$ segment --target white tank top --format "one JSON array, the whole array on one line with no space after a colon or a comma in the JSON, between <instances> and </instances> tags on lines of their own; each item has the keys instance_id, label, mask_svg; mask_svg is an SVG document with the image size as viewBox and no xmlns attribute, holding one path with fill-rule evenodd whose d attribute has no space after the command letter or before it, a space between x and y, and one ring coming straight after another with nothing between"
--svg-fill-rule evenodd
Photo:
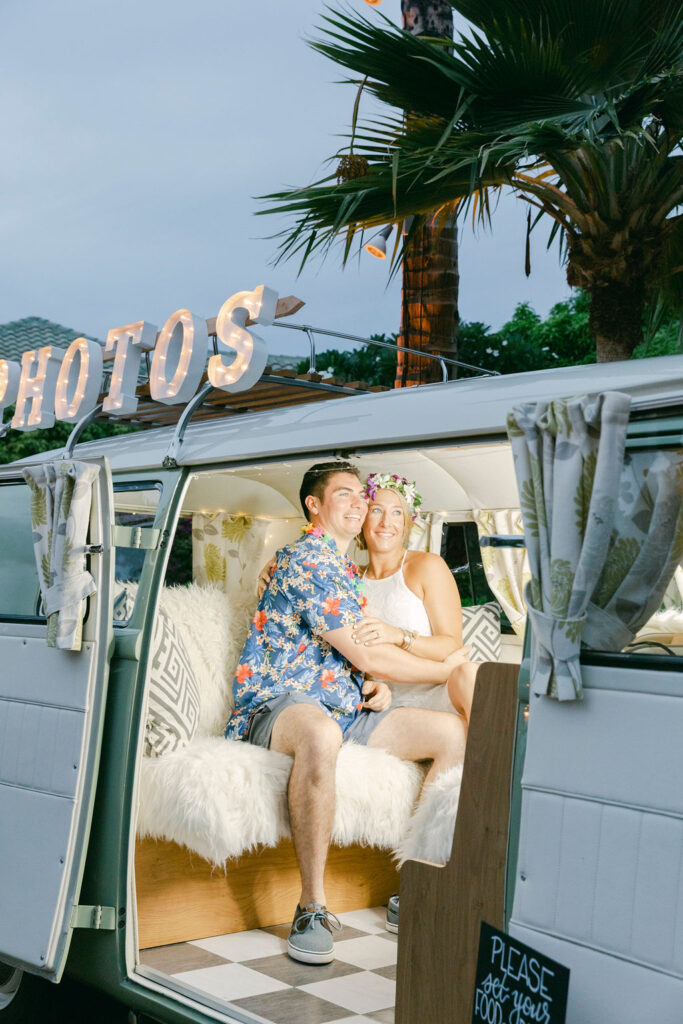
<instances>
[{"instance_id":1,"label":"white tank top","mask_svg":"<svg viewBox=\"0 0 683 1024\"><path fill-rule=\"evenodd\" d=\"M408 630L414 630L421 636L432 636L432 629L424 603L406 584L403 571L406 553L398 570L390 576L382 579L363 578L364 592L368 602L368 610L377 617L396 627ZM391 707L408 706L419 706L454 711L444 684L403 684L388 682L393 694Z\"/></svg>"}]
</instances>

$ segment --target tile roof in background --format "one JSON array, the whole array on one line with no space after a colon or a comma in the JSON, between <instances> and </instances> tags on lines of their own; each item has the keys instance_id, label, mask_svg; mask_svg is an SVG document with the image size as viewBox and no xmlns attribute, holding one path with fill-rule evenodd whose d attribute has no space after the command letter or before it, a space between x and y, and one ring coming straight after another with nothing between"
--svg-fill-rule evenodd
<instances>
[{"instance_id":1,"label":"tile roof in background","mask_svg":"<svg viewBox=\"0 0 683 1024\"><path fill-rule=\"evenodd\" d=\"M54 345L61 348L66 348L75 338L83 336L103 344L100 340L40 317L33 317L25 318L0 325L0 357L21 362L22 354L27 351L43 347L47 345Z\"/></svg>"}]
</instances>

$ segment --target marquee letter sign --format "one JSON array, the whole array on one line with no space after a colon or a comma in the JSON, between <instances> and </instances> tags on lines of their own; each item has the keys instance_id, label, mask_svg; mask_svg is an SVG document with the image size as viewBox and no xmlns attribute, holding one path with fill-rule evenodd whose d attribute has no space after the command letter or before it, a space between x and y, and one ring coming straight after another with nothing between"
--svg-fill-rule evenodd
<instances>
[{"instance_id":1,"label":"marquee letter sign","mask_svg":"<svg viewBox=\"0 0 683 1024\"><path fill-rule=\"evenodd\" d=\"M17 397L21 370L20 366L17 362L0 359L0 427L4 422L4 410L15 402Z\"/></svg>"},{"instance_id":2,"label":"marquee letter sign","mask_svg":"<svg viewBox=\"0 0 683 1024\"><path fill-rule=\"evenodd\" d=\"M251 290L238 292L225 301L216 319L217 354L209 357L209 339L206 320L185 309L178 310L169 317L159 333L152 323L140 321L109 330L104 351L99 343L80 337L71 342L67 350L49 346L23 353L21 364L0 358L0 426L5 408L15 403L15 412L10 424L14 429L26 431L53 426L55 418L64 422L76 422L96 408L102 385L103 355L114 355L109 389L102 402L103 413L115 416L129 416L135 413L138 402L136 393L141 355L145 351L153 352L149 378L150 394L153 400L170 405L187 403L199 388L205 368L210 382L214 387L230 392L244 391L253 386L263 373L267 360L267 349L263 340L246 327L247 320L269 326L275 318L278 294L264 285Z\"/></svg>"},{"instance_id":3,"label":"marquee letter sign","mask_svg":"<svg viewBox=\"0 0 683 1024\"><path fill-rule=\"evenodd\" d=\"M46 346L38 350L31 350L23 353L21 364L21 373L14 417L11 422L13 428L24 431L54 426L54 400L58 374L65 352L52 346Z\"/></svg>"},{"instance_id":4,"label":"marquee letter sign","mask_svg":"<svg viewBox=\"0 0 683 1024\"><path fill-rule=\"evenodd\" d=\"M102 347L96 342L81 337L76 339L70 344L62 361L57 380L54 409L56 418L66 422L75 422L95 408L99 396L103 362Z\"/></svg>"},{"instance_id":5,"label":"marquee letter sign","mask_svg":"<svg viewBox=\"0 0 683 1024\"><path fill-rule=\"evenodd\" d=\"M153 400L168 404L186 403L191 399L199 386L206 362L209 342L205 320L194 315L184 308L172 314L160 332L154 351L150 373L150 395Z\"/></svg>"},{"instance_id":6,"label":"marquee letter sign","mask_svg":"<svg viewBox=\"0 0 683 1024\"><path fill-rule=\"evenodd\" d=\"M153 350L158 330L154 325L143 320L125 326L109 330L105 347L105 354L115 353L114 364L109 391L103 402L103 412L116 416L129 415L136 411L138 402L135 392L139 371L140 358L143 350Z\"/></svg>"},{"instance_id":7,"label":"marquee letter sign","mask_svg":"<svg viewBox=\"0 0 683 1024\"><path fill-rule=\"evenodd\" d=\"M260 286L253 290L236 293L224 303L217 317L216 326L218 354L208 359L208 379L214 387L233 393L248 390L261 377L267 362L267 348L261 338L244 328L248 316L255 322L270 326L274 320L278 293L265 286ZM222 360L225 352L234 352L234 357L228 365Z\"/></svg>"}]
</instances>

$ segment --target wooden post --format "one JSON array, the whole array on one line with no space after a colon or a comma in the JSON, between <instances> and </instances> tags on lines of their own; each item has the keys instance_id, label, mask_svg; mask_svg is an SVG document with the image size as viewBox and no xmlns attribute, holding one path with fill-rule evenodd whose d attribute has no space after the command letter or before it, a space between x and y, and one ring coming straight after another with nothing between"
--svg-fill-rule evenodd
<instances>
[{"instance_id":1,"label":"wooden post","mask_svg":"<svg viewBox=\"0 0 683 1024\"><path fill-rule=\"evenodd\" d=\"M412 860L401 869L400 920L395 1024L471 1024L472 1004L481 920L501 929L504 923L504 898L512 765L519 665L486 663L478 671L451 859L443 868Z\"/></svg>"}]
</instances>

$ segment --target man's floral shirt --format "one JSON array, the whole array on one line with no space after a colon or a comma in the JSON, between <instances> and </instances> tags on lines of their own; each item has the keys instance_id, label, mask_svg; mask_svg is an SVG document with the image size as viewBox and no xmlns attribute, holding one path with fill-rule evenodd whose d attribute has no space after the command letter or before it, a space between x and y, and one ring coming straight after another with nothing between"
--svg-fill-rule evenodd
<instances>
[{"instance_id":1,"label":"man's floral shirt","mask_svg":"<svg viewBox=\"0 0 683 1024\"><path fill-rule=\"evenodd\" d=\"M243 739L248 731L251 717L264 702L282 694L292 692L305 693L318 699L324 711L345 730L358 715L362 701L362 675L334 648L323 639L322 633L358 623L361 618L364 599L359 592L354 563L341 553L333 539L309 533L278 552L273 576L260 601L236 671L233 685L234 711L226 727L225 736L232 739Z\"/></svg>"}]
</instances>

